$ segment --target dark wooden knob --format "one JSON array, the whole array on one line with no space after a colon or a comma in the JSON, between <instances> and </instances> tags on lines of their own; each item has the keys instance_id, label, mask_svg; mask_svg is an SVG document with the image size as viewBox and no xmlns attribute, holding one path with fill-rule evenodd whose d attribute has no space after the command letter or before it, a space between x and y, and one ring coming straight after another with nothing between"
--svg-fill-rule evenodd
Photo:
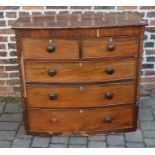
<instances>
[{"instance_id":1,"label":"dark wooden knob","mask_svg":"<svg viewBox=\"0 0 155 155\"><path fill-rule=\"evenodd\" d=\"M48 71L48 75L51 76L55 76L56 74L56 69L49 69Z\"/></svg>"},{"instance_id":2,"label":"dark wooden knob","mask_svg":"<svg viewBox=\"0 0 155 155\"><path fill-rule=\"evenodd\" d=\"M103 122L109 124L112 123L112 117L110 116L106 116L108 117L105 117L103 121L105 121Z\"/></svg>"},{"instance_id":3,"label":"dark wooden knob","mask_svg":"<svg viewBox=\"0 0 155 155\"><path fill-rule=\"evenodd\" d=\"M112 99L113 97L113 93L111 92L107 92L106 91L105 96L107 99Z\"/></svg>"},{"instance_id":4,"label":"dark wooden knob","mask_svg":"<svg viewBox=\"0 0 155 155\"><path fill-rule=\"evenodd\" d=\"M106 71L108 74L113 74L114 73L114 69L112 67L108 67L107 66Z\"/></svg>"},{"instance_id":5,"label":"dark wooden knob","mask_svg":"<svg viewBox=\"0 0 155 155\"><path fill-rule=\"evenodd\" d=\"M108 43L107 50L110 51L114 51L115 49L115 45L110 43L109 45Z\"/></svg>"},{"instance_id":6,"label":"dark wooden knob","mask_svg":"<svg viewBox=\"0 0 155 155\"><path fill-rule=\"evenodd\" d=\"M53 94L52 92L49 96L50 100L56 100L57 98L57 94L53 92Z\"/></svg>"},{"instance_id":7,"label":"dark wooden knob","mask_svg":"<svg viewBox=\"0 0 155 155\"><path fill-rule=\"evenodd\" d=\"M55 47L52 43L52 40L49 40L48 47L47 48L47 52L50 53L54 52L55 51Z\"/></svg>"},{"instance_id":8,"label":"dark wooden knob","mask_svg":"<svg viewBox=\"0 0 155 155\"><path fill-rule=\"evenodd\" d=\"M110 36L109 41L107 48L108 51L114 51L115 50L115 46L113 42L113 40Z\"/></svg>"}]
</instances>

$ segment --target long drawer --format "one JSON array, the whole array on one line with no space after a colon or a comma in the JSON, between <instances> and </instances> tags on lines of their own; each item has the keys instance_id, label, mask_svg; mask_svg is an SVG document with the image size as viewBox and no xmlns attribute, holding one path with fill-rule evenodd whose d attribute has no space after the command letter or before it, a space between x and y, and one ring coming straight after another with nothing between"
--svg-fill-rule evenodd
<instances>
[{"instance_id":1,"label":"long drawer","mask_svg":"<svg viewBox=\"0 0 155 155\"><path fill-rule=\"evenodd\" d=\"M105 108L100 108L80 109L74 109L76 110L70 109L28 109L28 113L29 129L32 133L32 131L45 132L52 134L53 132L56 133L63 133L67 132L76 133L82 131L87 131L104 130L128 128L133 126L133 109L132 105L127 105L129 106L124 106Z\"/></svg>"},{"instance_id":2,"label":"long drawer","mask_svg":"<svg viewBox=\"0 0 155 155\"><path fill-rule=\"evenodd\" d=\"M136 74L136 60L134 59L124 59L120 60L116 60L96 61L76 61L68 62L64 61L64 62L60 61L58 62L49 60L43 61L25 61L25 76L27 81L31 81L54 82L78 82L93 81L112 80L128 78L135 78Z\"/></svg>"},{"instance_id":3,"label":"long drawer","mask_svg":"<svg viewBox=\"0 0 155 155\"><path fill-rule=\"evenodd\" d=\"M55 85L33 85L29 84L26 86L27 90L27 103L28 107L52 108L67 108L88 107L103 106L114 105L123 104L134 103L135 101L135 90L136 92L135 85L135 80L130 82L115 83L109 84L88 85L66 85L62 86L58 85L54 86Z\"/></svg>"}]
</instances>

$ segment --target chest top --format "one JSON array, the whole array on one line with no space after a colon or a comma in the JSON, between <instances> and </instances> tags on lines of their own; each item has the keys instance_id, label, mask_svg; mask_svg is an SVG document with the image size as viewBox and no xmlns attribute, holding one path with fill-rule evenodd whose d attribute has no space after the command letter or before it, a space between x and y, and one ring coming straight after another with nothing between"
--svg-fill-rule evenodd
<instances>
[{"instance_id":1,"label":"chest top","mask_svg":"<svg viewBox=\"0 0 155 155\"><path fill-rule=\"evenodd\" d=\"M135 13L131 13L125 12L127 13L107 13L87 14L78 14L56 15L52 15L48 16L44 15L38 16L22 17L14 24L13 28L16 29L60 29L64 29L86 28L95 28L112 27L116 27L135 26L141 26L146 25L146 22L139 16Z\"/></svg>"}]
</instances>

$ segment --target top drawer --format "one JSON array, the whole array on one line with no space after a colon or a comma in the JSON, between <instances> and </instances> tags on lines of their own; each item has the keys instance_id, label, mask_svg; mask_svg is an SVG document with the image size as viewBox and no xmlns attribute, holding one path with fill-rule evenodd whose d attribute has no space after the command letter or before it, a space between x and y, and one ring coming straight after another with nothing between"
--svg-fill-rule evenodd
<instances>
[{"instance_id":1,"label":"top drawer","mask_svg":"<svg viewBox=\"0 0 155 155\"><path fill-rule=\"evenodd\" d=\"M86 58L100 58L105 57L103 58L118 57L130 57L137 56L138 50L138 37L136 36L122 36L118 37L106 37L90 39L84 39L83 42L83 57Z\"/></svg>"},{"instance_id":2,"label":"top drawer","mask_svg":"<svg viewBox=\"0 0 155 155\"><path fill-rule=\"evenodd\" d=\"M138 52L138 42L139 40L137 36L112 36L114 37L88 38L82 38L82 56L84 59L91 58L103 58L130 57L136 57ZM61 59L79 59L80 51L79 47L81 46L78 39L54 39L50 40L48 39L28 38L23 38L22 41L23 56L26 58L40 58Z\"/></svg>"},{"instance_id":3,"label":"top drawer","mask_svg":"<svg viewBox=\"0 0 155 155\"><path fill-rule=\"evenodd\" d=\"M75 59L79 58L79 45L78 40L70 39L54 39L50 40L46 39L41 39L23 38L22 41L23 45L22 43L23 53L24 57L33 58L43 58L60 59Z\"/></svg>"}]
</instances>

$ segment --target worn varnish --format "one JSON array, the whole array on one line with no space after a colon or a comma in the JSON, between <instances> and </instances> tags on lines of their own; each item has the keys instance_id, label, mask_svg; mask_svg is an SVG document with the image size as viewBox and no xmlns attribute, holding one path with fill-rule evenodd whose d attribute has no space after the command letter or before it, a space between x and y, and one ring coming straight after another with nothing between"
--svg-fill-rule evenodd
<instances>
[{"instance_id":1,"label":"worn varnish","mask_svg":"<svg viewBox=\"0 0 155 155\"><path fill-rule=\"evenodd\" d=\"M67 86L62 86L36 85L27 85L27 95L28 97L27 101L28 107L52 108L68 108L87 107L106 106L133 103L135 102L135 81L130 81L132 82L115 83L111 84L89 85L81 85L77 86L73 85ZM50 95L56 95L56 98L52 100L51 98L50 100ZM107 94L112 93L112 98L108 98Z\"/></svg>"},{"instance_id":2,"label":"worn varnish","mask_svg":"<svg viewBox=\"0 0 155 155\"><path fill-rule=\"evenodd\" d=\"M69 29L84 28L98 28L109 27L136 26L142 26L146 24L146 22L142 20L142 18L136 14L135 13L131 13L125 12L127 13L114 13L86 14L68 14L66 15L58 14L47 16L40 16L22 17L20 18L13 27L13 28L24 29L32 29L30 28L39 29L62 29L62 28L66 29L71 28Z\"/></svg>"},{"instance_id":3,"label":"worn varnish","mask_svg":"<svg viewBox=\"0 0 155 155\"><path fill-rule=\"evenodd\" d=\"M30 57L39 58L43 58L60 59L78 59L79 57L79 41L77 40L73 40L55 39L34 39L24 38L23 40L22 38L23 46L23 52L24 58ZM53 45L55 49L53 52L49 52L47 51L47 47L49 43L49 40L51 40Z\"/></svg>"},{"instance_id":4,"label":"worn varnish","mask_svg":"<svg viewBox=\"0 0 155 155\"><path fill-rule=\"evenodd\" d=\"M84 136L114 132L131 131L136 130L137 122L139 95L139 87L144 31L144 27L147 23L141 17L134 13L110 13L84 14L55 15L45 16L47 15L22 17L13 25L16 35L18 60L19 64L21 90L23 106L23 112L26 130L28 134L42 135L61 134L80 134Z\"/></svg>"},{"instance_id":5,"label":"worn varnish","mask_svg":"<svg viewBox=\"0 0 155 155\"><path fill-rule=\"evenodd\" d=\"M21 34L21 37L26 38L31 38L46 39L53 38L60 39L64 38L68 40L69 39L93 38L117 36L123 36L134 35L138 35L140 34L140 30L139 27L131 26L129 27L123 27L123 29L122 31L122 27L109 27L105 29L106 28L95 29L91 28L87 29L78 28L80 29L57 29L56 31L52 29L20 29Z\"/></svg>"},{"instance_id":6,"label":"worn varnish","mask_svg":"<svg viewBox=\"0 0 155 155\"><path fill-rule=\"evenodd\" d=\"M102 81L103 80L113 80L125 78L135 78L136 76L136 63L135 59L124 59L122 60L109 60L101 61L103 60L95 61L84 61L74 62L76 61L68 62L51 62L51 60L41 61L25 61L25 72L26 80L29 81L34 81L55 82L79 82L94 81L98 80ZM113 72L113 73L109 74L107 70L110 68L112 68ZM55 74L51 75L49 75L49 70L53 70L53 73L55 70Z\"/></svg>"},{"instance_id":7,"label":"worn varnish","mask_svg":"<svg viewBox=\"0 0 155 155\"><path fill-rule=\"evenodd\" d=\"M83 58L99 58L104 57L110 58L123 57L131 57L135 56L136 58L138 51L138 37L134 36L132 38L132 36L130 37L106 37L94 39L84 39L82 43L83 51ZM113 48L110 49L110 46L113 46ZM126 46L129 45L131 46Z\"/></svg>"},{"instance_id":8,"label":"worn varnish","mask_svg":"<svg viewBox=\"0 0 155 155\"><path fill-rule=\"evenodd\" d=\"M55 109L44 109L46 110L40 109L29 109L28 112L29 115L28 118L29 123L30 131L42 131L59 133L68 132L68 131L77 133L79 131L89 131L114 129L127 127L131 127L133 124L133 110L132 106L122 106L124 107L103 108L83 109Z\"/></svg>"}]
</instances>

